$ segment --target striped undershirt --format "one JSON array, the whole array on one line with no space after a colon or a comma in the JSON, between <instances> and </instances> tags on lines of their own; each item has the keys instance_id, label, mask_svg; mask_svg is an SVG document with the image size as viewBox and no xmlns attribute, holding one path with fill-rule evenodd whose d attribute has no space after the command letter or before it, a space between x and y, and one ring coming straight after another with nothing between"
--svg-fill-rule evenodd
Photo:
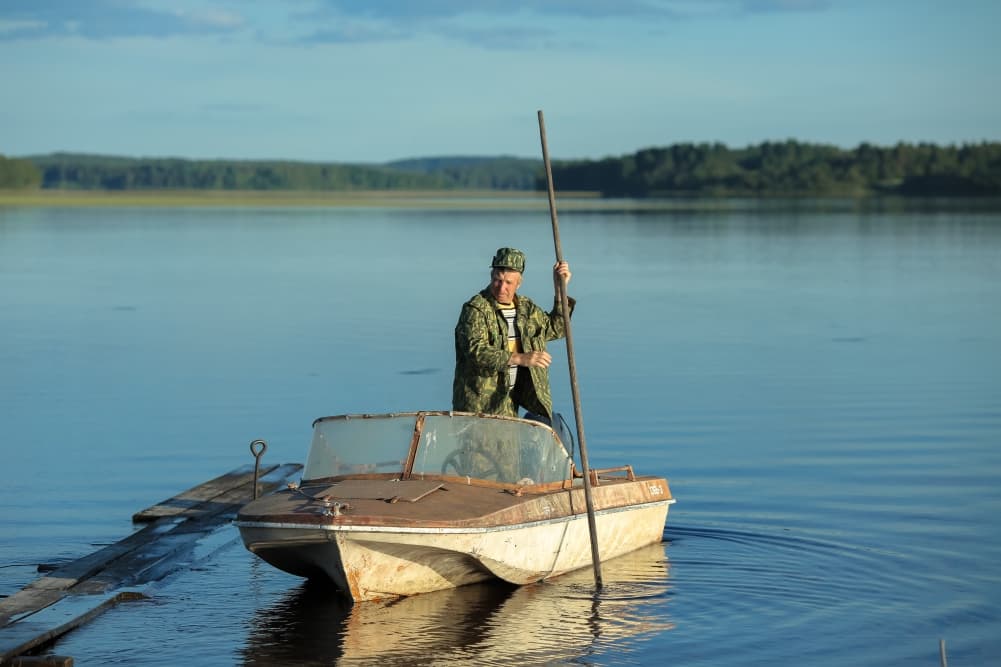
<instances>
[{"instance_id":1,"label":"striped undershirt","mask_svg":"<svg viewBox=\"0 0 1001 667\"><path fill-rule=\"evenodd\" d=\"M507 345L508 351L512 353L521 351L520 341L517 330L515 326L516 310L514 304L502 304L498 303L497 308L504 318L507 324ZM517 377L518 367L516 364L511 364L508 369L509 377L509 386L512 391Z\"/></svg>"}]
</instances>

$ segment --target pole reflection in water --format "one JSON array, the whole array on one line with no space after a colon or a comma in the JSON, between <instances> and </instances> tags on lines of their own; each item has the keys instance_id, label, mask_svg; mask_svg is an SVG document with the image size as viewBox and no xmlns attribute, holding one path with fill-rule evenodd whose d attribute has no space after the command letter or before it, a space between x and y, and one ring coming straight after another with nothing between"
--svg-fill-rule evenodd
<instances>
[{"instance_id":1,"label":"pole reflection in water","mask_svg":"<svg viewBox=\"0 0 1001 667\"><path fill-rule=\"evenodd\" d=\"M571 660L607 650L622 640L636 641L674 628L668 616L669 570L664 544L654 544L603 564L604 588L595 592L592 572L586 568L534 586L514 587L497 581L388 601L351 603L324 585L306 581L275 605L256 612L242 657L245 664L348 664L352 663L407 664L423 663L532 664Z\"/></svg>"}]
</instances>

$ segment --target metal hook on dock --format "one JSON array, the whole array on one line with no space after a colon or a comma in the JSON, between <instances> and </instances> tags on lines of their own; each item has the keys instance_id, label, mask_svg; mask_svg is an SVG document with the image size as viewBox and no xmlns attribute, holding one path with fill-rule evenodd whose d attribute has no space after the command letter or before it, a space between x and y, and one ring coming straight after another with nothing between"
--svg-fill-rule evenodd
<instances>
[{"instance_id":1,"label":"metal hook on dock","mask_svg":"<svg viewBox=\"0 0 1001 667\"><path fill-rule=\"evenodd\" d=\"M258 481L260 464L260 460L267 448L267 444L264 440L258 439L250 442L250 450L255 459L253 493L253 499L256 500L258 496Z\"/></svg>"}]
</instances>

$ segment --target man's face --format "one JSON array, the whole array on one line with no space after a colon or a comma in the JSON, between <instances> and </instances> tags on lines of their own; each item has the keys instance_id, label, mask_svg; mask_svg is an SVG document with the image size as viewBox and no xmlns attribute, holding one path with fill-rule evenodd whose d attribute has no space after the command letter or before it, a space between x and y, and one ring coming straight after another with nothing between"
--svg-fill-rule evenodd
<instances>
[{"instance_id":1,"label":"man's face","mask_svg":"<svg viewBox=\"0 0 1001 667\"><path fill-rule=\"evenodd\" d=\"M516 292L520 286L522 281L522 274L516 271L509 271L493 269L491 275L490 291L495 300L503 304L512 303Z\"/></svg>"}]
</instances>

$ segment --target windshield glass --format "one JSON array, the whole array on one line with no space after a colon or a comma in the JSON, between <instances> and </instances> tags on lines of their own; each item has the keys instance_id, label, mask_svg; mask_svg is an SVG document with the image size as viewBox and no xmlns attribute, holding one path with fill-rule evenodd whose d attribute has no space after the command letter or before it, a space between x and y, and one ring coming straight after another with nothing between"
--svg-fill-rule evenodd
<instances>
[{"instance_id":1,"label":"windshield glass","mask_svg":"<svg viewBox=\"0 0 1001 667\"><path fill-rule=\"evenodd\" d=\"M570 460L568 454L551 429L537 422L510 419L488 418L466 415L428 415L425 420L412 472L412 478L444 474L470 477L507 483L527 485L561 481L570 476Z\"/></svg>"},{"instance_id":2,"label":"windshield glass","mask_svg":"<svg viewBox=\"0 0 1001 667\"><path fill-rule=\"evenodd\" d=\"M397 473L402 475L408 456L416 422L417 414L368 417L356 416L326 418L316 421L309 455L303 473L303 481L343 475L370 473Z\"/></svg>"}]
</instances>

